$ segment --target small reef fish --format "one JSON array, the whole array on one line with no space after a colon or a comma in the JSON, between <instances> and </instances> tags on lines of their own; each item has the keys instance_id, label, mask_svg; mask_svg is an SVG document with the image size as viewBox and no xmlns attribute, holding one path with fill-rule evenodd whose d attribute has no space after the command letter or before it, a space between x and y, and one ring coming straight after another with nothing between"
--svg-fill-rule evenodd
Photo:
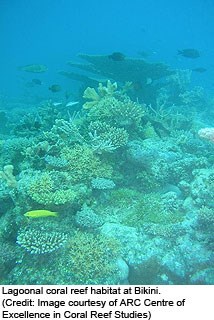
<instances>
[{"instance_id":1,"label":"small reef fish","mask_svg":"<svg viewBox=\"0 0 214 320\"><path fill-rule=\"evenodd\" d=\"M55 85L51 85L49 88L49 90L53 92L53 93L61 91L61 86L57 84L53 84Z\"/></svg>"},{"instance_id":2,"label":"small reef fish","mask_svg":"<svg viewBox=\"0 0 214 320\"><path fill-rule=\"evenodd\" d=\"M37 79L32 79L32 83L36 85L41 85L42 84L41 80Z\"/></svg>"},{"instance_id":3,"label":"small reef fish","mask_svg":"<svg viewBox=\"0 0 214 320\"><path fill-rule=\"evenodd\" d=\"M202 67L199 67L197 68L192 69L192 71L200 73L206 72L208 70Z\"/></svg>"},{"instance_id":4,"label":"small reef fish","mask_svg":"<svg viewBox=\"0 0 214 320\"><path fill-rule=\"evenodd\" d=\"M53 212L48 210L31 210L33 211L29 211L24 214L24 216L32 218L48 217L50 216L57 217L58 215L58 213L57 212Z\"/></svg>"},{"instance_id":5,"label":"small reef fish","mask_svg":"<svg viewBox=\"0 0 214 320\"><path fill-rule=\"evenodd\" d=\"M47 66L38 64L29 64L31 65L22 66L18 67L19 70L29 72L35 73L39 73L46 72L48 70Z\"/></svg>"},{"instance_id":6,"label":"small reef fish","mask_svg":"<svg viewBox=\"0 0 214 320\"><path fill-rule=\"evenodd\" d=\"M188 49L178 50L178 55L182 55L184 57L194 59L200 57L200 54L198 50L190 48L191 49Z\"/></svg>"},{"instance_id":7,"label":"small reef fish","mask_svg":"<svg viewBox=\"0 0 214 320\"><path fill-rule=\"evenodd\" d=\"M139 51L138 54L139 55L143 58L145 59L152 55L157 54L157 52L155 51Z\"/></svg>"},{"instance_id":8,"label":"small reef fish","mask_svg":"<svg viewBox=\"0 0 214 320\"><path fill-rule=\"evenodd\" d=\"M33 125L35 129L37 129L41 128L42 124L41 118L40 117L38 113L37 113L35 118L34 121Z\"/></svg>"},{"instance_id":9,"label":"small reef fish","mask_svg":"<svg viewBox=\"0 0 214 320\"><path fill-rule=\"evenodd\" d=\"M152 84L153 81L152 78L146 78L146 85Z\"/></svg>"},{"instance_id":10,"label":"small reef fish","mask_svg":"<svg viewBox=\"0 0 214 320\"><path fill-rule=\"evenodd\" d=\"M34 87L38 85L42 85L42 84L41 80L37 79L32 79L32 81L28 82L27 82L25 86L29 88L30 88Z\"/></svg>"},{"instance_id":11,"label":"small reef fish","mask_svg":"<svg viewBox=\"0 0 214 320\"><path fill-rule=\"evenodd\" d=\"M70 101L72 102L68 102L65 106L66 107L72 107L80 103L77 101Z\"/></svg>"},{"instance_id":12,"label":"small reef fish","mask_svg":"<svg viewBox=\"0 0 214 320\"><path fill-rule=\"evenodd\" d=\"M61 102L53 102L53 106L55 107L62 106L63 103Z\"/></svg>"},{"instance_id":13,"label":"small reef fish","mask_svg":"<svg viewBox=\"0 0 214 320\"><path fill-rule=\"evenodd\" d=\"M119 52L113 52L112 54L108 56L108 58L114 61L121 61L125 60L125 55L123 53Z\"/></svg>"}]
</instances>

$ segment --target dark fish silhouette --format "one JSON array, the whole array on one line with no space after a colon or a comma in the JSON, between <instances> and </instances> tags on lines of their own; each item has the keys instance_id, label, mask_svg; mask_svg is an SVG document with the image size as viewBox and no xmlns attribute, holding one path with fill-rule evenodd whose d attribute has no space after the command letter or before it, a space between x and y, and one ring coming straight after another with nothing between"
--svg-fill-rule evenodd
<instances>
[{"instance_id":1,"label":"dark fish silhouette","mask_svg":"<svg viewBox=\"0 0 214 320\"><path fill-rule=\"evenodd\" d=\"M51 86L50 85L49 90L53 92L53 93L61 91L61 86L57 84L55 84Z\"/></svg>"},{"instance_id":2,"label":"dark fish silhouette","mask_svg":"<svg viewBox=\"0 0 214 320\"><path fill-rule=\"evenodd\" d=\"M192 71L200 73L206 72L208 70L202 67L199 67L197 68L192 69Z\"/></svg>"},{"instance_id":3,"label":"dark fish silhouette","mask_svg":"<svg viewBox=\"0 0 214 320\"><path fill-rule=\"evenodd\" d=\"M200 54L198 50L190 48L191 49L188 49L178 50L178 55L182 55L184 57L194 59L200 57Z\"/></svg>"},{"instance_id":4,"label":"dark fish silhouette","mask_svg":"<svg viewBox=\"0 0 214 320\"><path fill-rule=\"evenodd\" d=\"M108 56L108 58L114 61L121 61L125 60L125 55L123 53L119 52L113 52L112 54Z\"/></svg>"},{"instance_id":5,"label":"dark fish silhouette","mask_svg":"<svg viewBox=\"0 0 214 320\"><path fill-rule=\"evenodd\" d=\"M41 80L37 79L32 79L32 83L37 85L41 85L42 84Z\"/></svg>"},{"instance_id":6,"label":"dark fish silhouette","mask_svg":"<svg viewBox=\"0 0 214 320\"><path fill-rule=\"evenodd\" d=\"M37 114L34 120L34 125L35 129L39 129L41 126L42 125L40 116L38 115L40 114Z\"/></svg>"}]
</instances>

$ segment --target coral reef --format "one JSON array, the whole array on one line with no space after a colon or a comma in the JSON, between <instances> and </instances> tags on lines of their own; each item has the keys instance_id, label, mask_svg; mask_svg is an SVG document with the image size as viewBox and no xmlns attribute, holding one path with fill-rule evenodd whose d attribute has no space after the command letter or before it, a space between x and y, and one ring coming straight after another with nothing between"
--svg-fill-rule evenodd
<instances>
[{"instance_id":1,"label":"coral reef","mask_svg":"<svg viewBox=\"0 0 214 320\"><path fill-rule=\"evenodd\" d=\"M93 55L81 54L79 55L82 59L86 60L89 64L85 64L70 62L68 64L73 67L100 75L100 74L104 76L108 79L113 79L116 81L141 81L146 83L146 79L149 78L153 79L153 80L162 78L173 73L166 64L158 63L149 63L142 59L131 58L127 58L119 64L112 60L108 56L102 55Z\"/></svg>"},{"instance_id":2,"label":"coral reef","mask_svg":"<svg viewBox=\"0 0 214 320\"><path fill-rule=\"evenodd\" d=\"M91 229L92 231L101 226L104 222L103 218L102 217L97 215L92 209L85 204L84 204L81 209L81 210L76 213L75 218L75 222L77 226L81 229L90 231Z\"/></svg>"},{"instance_id":3,"label":"coral reef","mask_svg":"<svg viewBox=\"0 0 214 320\"><path fill-rule=\"evenodd\" d=\"M111 166L104 162L103 162L94 154L93 149L88 146L84 145L76 145L72 148L66 148L68 147L63 148L61 152L61 156L68 162L68 167L69 175L71 180L76 183L78 182L91 181L91 179L95 177L99 177L110 178L112 173Z\"/></svg>"},{"instance_id":4,"label":"coral reef","mask_svg":"<svg viewBox=\"0 0 214 320\"><path fill-rule=\"evenodd\" d=\"M84 92L83 97L84 99L93 100L85 103L84 102L83 108L85 109L89 109L96 105L102 98L102 97L109 96L113 96L117 88L117 83L111 83L110 79L109 81L108 79L106 87L101 83L99 83L99 87L98 85L97 91L93 88L88 87Z\"/></svg>"},{"instance_id":5,"label":"coral reef","mask_svg":"<svg viewBox=\"0 0 214 320\"><path fill-rule=\"evenodd\" d=\"M104 122L96 121L97 122L92 122L89 127L89 135L90 139L89 142L92 147L93 150L99 153L100 152L102 153L103 151L108 152L112 152L117 149L127 144L128 140L128 134L126 130L122 128L118 128L111 126Z\"/></svg>"},{"instance_id":6,"label":"coral reef","mask_svg":"<svg viewBox=\"0 0 214 320\"><path fill-rule=\"evenodd\" d=\"M126 128L131 126L135 126L139 124L144 114L144 110L142 106L137 103L130 100L127 96L122 99L117 98L112 96L105 96L101 99L90 108L87 115L89 120L94 121L102 121L114 126L122 127Z\"/></svg>"},{"instance_id":7,"label":"coral reef","mask_svg":"<svg viewBox=\"0 0 214 320\"><path fill-rule=\"evenodd\" d=\"M21 230L18 234L16 243L31 254L43 254L50 253L56 250L65 245L67 238L66 234L55 231L56 232L48 232L40 231L32 229L29 229L25 230Z\"/></svg>"},{"instance_id":8,"label":"coral reef","mask_svg":"<svg viewBox=\"0 0 214 320\"><path fill-rule=\"evenodd\" d=\"M61 184L61 189L58 189L58 183L56 183L56 179L61 177L61 182L62 180L62 175L57 175L55 171L53 174L47 172L41 173L36 173L35 171L35 175L31 180L26 188L27 190L27 194L37 203L45 205L52 205L50 204L59 205L64 204L70 202L68 203L73 203L76 197L77 193L72 189L65 189Z\"/></svg>"},{"instance_id":9,"label":"coral reef","mask_svg":"<svg viewBox=\"0 0 214 320\"><path fill-rule=\"evenodd\" d=\"M89 64L69 63L80 70L91 71L98 76L86 74L61 73L84 83L74 95L75 101L70 101L68 92L55 101L47 100L28 105L17 101L16 107L7 109L7 122L0 135L0 240L2 245L0 251L0 281L4 284L53 284L73 285L88 284L165 284L214 284L213 267L213 210L214 206L213 127L212 100L205 96L203 88L191 85L191 70L170 70L166 65L159 63L149 63L144 60L125 57L120 61L115 61L107 56L97 56L81 55ZM32 211L37 213L32 219Z\"/></svg>"},{"instance_id":10,"label":"coral reef","mask_svg":"<svg viewBox=\"0 0 214 320\"><path fill-rule=\"evenodd\" d=\"M100 235L95 235L86 233L82 233L77 231L74 236L70 239L69 244L69 251L68 255L71 260L71 270L74 283L79 284L83 284L114 283L119 280L119 272L118 267L116 261L119 255L120 251L120 246L118 242L113 239Z\"/></svg>"},{"instance_id":11,"label":"coral reef","mask_svg":"<svg viewBox=\"0 0 214 320\"><path fill-rule=\"evenodd\" d=\"M112 180L104 178L95 178L91 180L92 187L93 189L97 189L101 190L112 189L115 187L115 183Z\"/></svg>"}]
</instances>

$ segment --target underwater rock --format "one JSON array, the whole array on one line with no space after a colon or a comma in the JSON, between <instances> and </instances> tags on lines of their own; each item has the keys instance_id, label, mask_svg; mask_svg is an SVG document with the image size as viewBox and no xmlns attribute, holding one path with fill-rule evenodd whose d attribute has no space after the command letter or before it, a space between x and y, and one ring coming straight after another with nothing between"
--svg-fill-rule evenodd
<instances>
[{"instance_id":1,"label":"underwater rock","mask_svg":"<svg viewBox=\"0 0 214 320\"><path fill-rule=\"evenodd\" d=\"M194 273L190 278L190 284L195 285L213 285L214 281L214 268L205 268L207 269L200 270Z\"/></svg>"},{"instance_id":2,"label":"underwater rock","mask_svg":"<svg viewBox=\"0 0 214 320\"><path fill-rule=\"evenodd\" d=\"M210 141L214 143L214 128L202 128L204 129L200 129L198 132L199 137L203 138Z\"/></svg>"},{"instance_id":3,"label":"underwater rock","mask_svg":"<svg viewBox=\"0 0 214 320\"><path fill-rule=\"evenodd\" d=\"M5 165L2 171L0 171L0 179L2 179L6 182L7 186L11 188L15 188L17 186L17 182L15 177L13 173L14 169L14 166L12 165Z\"/></svg>"},{"instance_id":4,"label":"underwater rock","mask_svg":"<svg viewBox=\"0 0 214 320\"><path fill-rule=\"evenodd\" d=\"M176 160L180 157L178 153L173 151L169 151L168 148L167 144L163 141L156 139L155 139L150 138L143 141L144 142L135 140L128 143L128 148L127 155L128 153L128 158L131 162L136 163L143 166L143 167L148 168L157 160L162 160L166 162L167 163L171 163Z\"/></svg>"},{"instance_id":5,"label":"underwater rock","mask_svg":"<svg viewBox=\"0 0 214 320\"><path fill-rule=\"evenodd\" d=\"M194 201L194 204L199 207L206 206L211 207L209 208L214 208L214 196L213 192L214 184L214 169L212 168L209 168L205 169L196 169L192 172L194 179L191 184L191 194Z\"/></svg>"},{"instance_id":6,"label":"underwater rock","mask_svg":"<svg viewBox=\"0 0 214 320\"><path fill-rule=\"evenodd\" d=\"M128 284L129 267L125 261L121 257L117 259L116 264L119 270L119 279L120 279L119 283L122 284Z\"/></svg>"}]
</instances>

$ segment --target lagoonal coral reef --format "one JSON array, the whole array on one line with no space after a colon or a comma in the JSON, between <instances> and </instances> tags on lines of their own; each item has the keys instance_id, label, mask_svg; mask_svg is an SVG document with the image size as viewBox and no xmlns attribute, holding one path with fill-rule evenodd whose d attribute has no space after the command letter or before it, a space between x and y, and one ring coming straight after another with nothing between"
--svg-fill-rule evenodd
<instances>
[{"instance_id":1,"label":"lagoonal coral reef","mask_svg":"<svg viewBox=\"0 0 214 320\"><path fill-rule=\"evenodd\" d=\"M4 245L1 249L0 270L0 282L7 284L143 284L147 283L154 284L214 284L213 253L213 183L214 179L213 156L213 128L209 128L210 124L204 122L204 103L207 111L210 105L198 88L189 89L191 72L173 71L163 64L150 64L140 59L126 58L118 64L106 56L81 56L91 64L69 64L80 69L92 71L108 78L104 83L79 75L84 85L78 108L74 113L62 104L58 111L52 101L42 102L36 112L32 107L23 118L12 109L13 116L8 117L8 132L2 134L0 146L0 238ZM54 212L54 214L33 215L34 212ZM161 78L163 82L153 84ZM35 117L40 121L35 123Z\"/></svg>"}]
</instances>

